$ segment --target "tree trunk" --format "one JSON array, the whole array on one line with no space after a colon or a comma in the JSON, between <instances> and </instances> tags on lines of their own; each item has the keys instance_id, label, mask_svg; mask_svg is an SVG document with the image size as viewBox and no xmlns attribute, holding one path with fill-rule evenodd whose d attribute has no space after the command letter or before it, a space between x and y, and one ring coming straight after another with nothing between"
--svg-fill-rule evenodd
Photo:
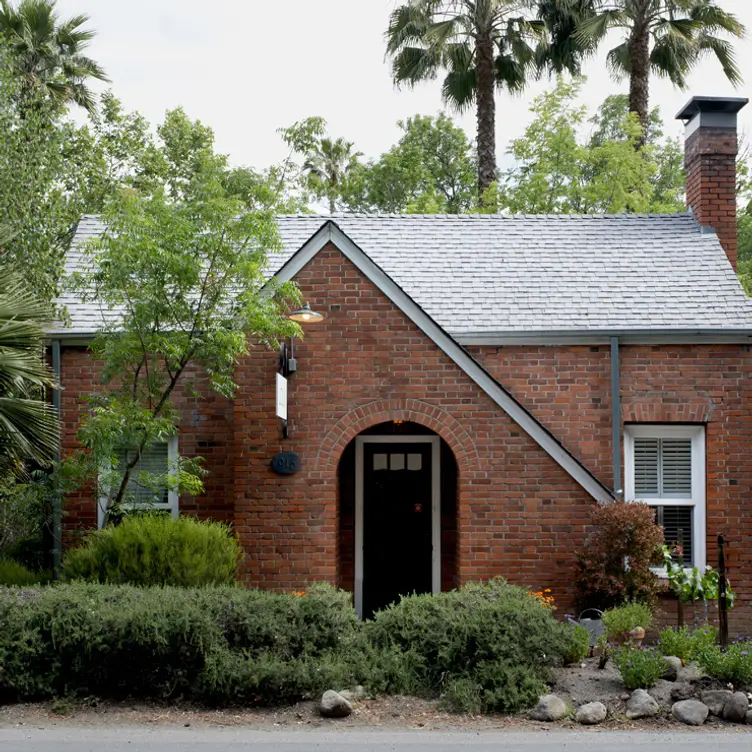
<instances>
[{"instance_id":1,"label":"tree trunk","mask_svg":"<svg viewBox=\"0 0 752 752\"><path fill-rule=\"evenodd\" d=\"M647 23L636 22L629 39L630 75L629 102L629 110L638 115L642 128L642 134L637 144L637 149L646 143L649 120L650 51L650 30Z\"/></svg>"},{"instance_id":2,"label":"tree trunk","mask_svg":"<svg viewBox=\"0 0 752 752\"><path fill-rule=\"evenodd\" d=\"M477 138L478 154L478 203L480 204L484 192L496 179L495 93L494 47L490 33L480 31L476 43L476 57L475 61L476 79Z\"/></svg>"}]
</instances>

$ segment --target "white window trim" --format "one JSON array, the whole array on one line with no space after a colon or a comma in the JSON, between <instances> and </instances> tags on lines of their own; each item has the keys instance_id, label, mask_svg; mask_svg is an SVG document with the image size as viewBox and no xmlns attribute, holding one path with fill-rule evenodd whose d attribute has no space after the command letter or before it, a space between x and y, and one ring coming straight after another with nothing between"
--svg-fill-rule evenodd
<instances>
[{"instance_id":1,"label":"white window trim","mask_svg":"<svg viewBox=\"0 0 752 752\"><path fill-rule=\"evenodd\" d=\"M624 443L625 463L625 501L643 503L652 506L690 506L694 507L692 540L694 555L694 564L702 573L706 565L706 475L705 426L652 424L625 425ZM692 494L690 498L646 499L636 499L634 487L634 438L689 438L692 442ZM654 569L659 576L666 577L666 571L664 566Z\"/></svg>"},{"instance_id":2,"label":"white window trim","mask_svg":"<svg viewBox=\"0 0 752 752\"><path fill-rule=\"evenodd\" d=\"M168 451L168 474L176 479L177 473L178 447L178 435L168 436L166 443ZM99 530L103 527L106 510L109 496L108 489L101 489L97 507L97 524ZM179 514L179 494L177 490L172 488L168 490L168 504L164 507L161 506L157 508L168 510L173 518L177 518ZM102 471L109 471L112 467L103 467Z\"/></svg>"}]
</instances>

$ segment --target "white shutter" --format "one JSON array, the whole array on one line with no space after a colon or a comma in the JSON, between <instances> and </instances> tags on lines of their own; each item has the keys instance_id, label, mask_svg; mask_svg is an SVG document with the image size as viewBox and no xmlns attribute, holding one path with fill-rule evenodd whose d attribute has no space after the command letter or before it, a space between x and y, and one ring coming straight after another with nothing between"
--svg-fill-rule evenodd
<instances>
[{"instance_id":1,"label":"white shutter","mask_svg":"<svg viewBox=\"0 0 752 752\"><path fill-rule=\"evenodd\" d=\"M166 486L156 491L139 483L139 473L144 472L154 476L166 475L168 468L168 446L166 442L162 442L150 446L144 450L139 461L134 468L128 486L128 494L135 504L168 504L168 494ZM133 450L124 451L120 452L118 467L119 472L123 467L126 459L131 460L134 454Z\"/></svg>"},{"instance_id":2,"label":"white shutter","mask_svg":"<svg viewBox=\"0 0 752 752\"><path fill-rule=\"evenodd\" d=\"M659 473L660 461L660 440L651 438L634 438L634 489L636 498L657 498L660 493Z\"/></svg>"},{"instance_id":3,"label":"white shutter","mask_svg":"<svg viewBox=\"0 0 752 752\"><path fill-rule=\"evenodd\" d=\"M661 439L662 483L662 497L669 497L690 498L692 494L692 444L691 439Z\"/></svg>"}]
</instances>

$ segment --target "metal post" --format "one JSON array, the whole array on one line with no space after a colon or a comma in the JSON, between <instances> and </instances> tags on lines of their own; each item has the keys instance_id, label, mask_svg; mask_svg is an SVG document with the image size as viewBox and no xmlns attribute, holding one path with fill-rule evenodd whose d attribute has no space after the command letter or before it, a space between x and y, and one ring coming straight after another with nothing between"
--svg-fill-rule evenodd
<instances>
[{"instance_id":1,"label":"metal post","mask_svg":"<svg viewBox=\"0 0 752 752\"><path fill-rule=\"evenodd\" d=\"M719 607L719 640L721 645L725 650L728 646L728 610L726 586L727 580L725 557L725 541L723 535L719 534L717 538L718 548L718 567L719 585L718 589Z\"/></svg>"},{"instance_id":2,"label":"metal post","mask_svg":"<svg viewBox=\"0 0 752 752\"><path fill-rule=\"evenodd\" d=\"M611 338L611 380L612 428L613 474L614 492L617 497L623 492L621 464L621 411L620 388L619 343L619 338L615 336Z\"/></svg>"},{"instance_id":3,"label":"metal post","mask_svg":"<svg viewBox=\"0 0 752 752\"><path fill-rule=\"evenodd\" d=\"M59 579L62 561L62 497L60 489L56 489L54 494L53 503L52 525L53 547L53 575L55 579ZM52 367L56 385L52 392L52 403L59 421L61 420L61 349L60 340L53 340L51 344L52 348ZM60 461L60 448L56 455L56 461Z\"/></svg>"}]
</instances>

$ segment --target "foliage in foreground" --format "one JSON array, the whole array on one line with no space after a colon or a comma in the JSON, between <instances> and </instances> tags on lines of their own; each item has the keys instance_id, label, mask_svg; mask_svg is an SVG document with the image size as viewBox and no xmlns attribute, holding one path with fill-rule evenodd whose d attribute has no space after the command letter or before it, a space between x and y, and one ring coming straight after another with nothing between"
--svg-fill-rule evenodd
<instances>
[{"instance_id":1,"label":"foliage in foreground","mask_svg":"<svg viewBox=\"0 0 752 752\"><path fill-rule=\"evenodd\" d=\"M606 629L607 638L612 641L622 638L637 627L647 630L651 627L653 619L652 612L646 604L638 603L630 603L622 606L606 610L603 615L603 622Z\"/></svg>"},{"instance_id":2,"label":"foliage in foreground","mask_svg":"<svg viewBox=\"0 0 752 752\"><path fill-rule=\"evenodd\" d=\"M63 575L66 580L84 580L92 582L146 586L165 585L188 587L234 584L240 553L240 546L227 525L184 517L174 519L162 514L147 514L126 517L120 524L90 533L84 545L68 552L64 564Z\"/></svg>"},{"instance_id":3,"label":"foliage in foreground","mask_svg":"<svg viewBox=\"0 0 752 752\"><path fill-rule=\"evenodd\" d=\"M703 670L711 677L725 683L731 683L737 688L743 687L747 688L752 687L752 641L745 640L731 644L726 652L718 645L712 645L699 650L696 657Z\"/></svg>"},{"instance_id":4,"label":"foliage in foreground","mask_svg":"<svg viewBox=\"0 0 752 752\"><path fill-rule=\"evenodd\" d=\"M660 588L659 579L650 567L661 563L661 547L664 541L662 528L655 523L654 513L646 504L618 502L593 509L591 531L582 549L577 553L576 572L577 599L581 608L595 607L602 609L620 605L630 601L652 604ZM624 563L628 558L629 567L625 568Z\"/></svg>"},{"instance_id":5,"label":"foliage in foreground","mask_svg":"<svg viewBox=\"0 0 752 752\"><path fill-rule=\"evenodd\" d=\"M522 589L496 582L486 585L472 585L451 593L408 597L364 625L358 621L347 593L324 586L313 586L305 595L283 594L230 587L186 588L141 588L78 583L43 589L38 600L23 601L13 589L0 591L0 702L51 698L63 695L154 699L179 698L215 704L278 704L312 697L326 689L362 684L373 693L443 695L448 704L457 709L491 709L515 711L533 704L544 689L548 668L571 656L580 657L575 629L556 621L550 611Z\"/></svg>"},{"instance_id":6,"label":"foliage in foreground","mask_svg":"<svg viewBox=\"0 0 752 752\"><path fill-rule=\"evenodd\" d=\"M696 660L699 654L706 649L715 645L717 641L717 629L707 624L699 628L691 630L684 626L677 628L667 628L660 632L658 648L664 656L676 656L686 663Z\"/></svg>"},{"instance_id":7,"label":"foliage in foreground","mask_svg":"<svg viewBox=\"0 0 752 752\"><path fill-rule=\"evenodd\" d=\"M614 652L613 660L618 669L626 688L632 690L640 688L649 689L661 678L666 669L666 664L662 655L658 652L650 648L637 648L626 646Z\"/></svg>"},{"instance_id":8,"label":"foliage in foreground","mask_svg":"<svg viewBox=\"0 0 752 752\"><path fill-rule=\"evenodd\" d=\"M4 557L0 557L0 586L10 586L25 587L38 584L50 578L47 573L36 573L19 563L9 558Z\"/></svg>"},{"instance_id":9,"label":"foliage in foreground","mask_svg":"<svg viewBox=\"0 0 752 752\"><path fill-rule=\"evenodd\" d=\"M470 584L459 590L435 595L417 595L403 598L400 603L376 614L373 620L365 625L365 634L376 649L398 652L404 662L403 675L410 677L410 686L394 689L423 693L441 693L447 703L455 709L465 711L490 710L512 712L533 704L544 691L549 667L581 657L582 639L570 626L557 621L539 599L523 589L497 580L484 584Z\"/></svg>"}]
</instances>

